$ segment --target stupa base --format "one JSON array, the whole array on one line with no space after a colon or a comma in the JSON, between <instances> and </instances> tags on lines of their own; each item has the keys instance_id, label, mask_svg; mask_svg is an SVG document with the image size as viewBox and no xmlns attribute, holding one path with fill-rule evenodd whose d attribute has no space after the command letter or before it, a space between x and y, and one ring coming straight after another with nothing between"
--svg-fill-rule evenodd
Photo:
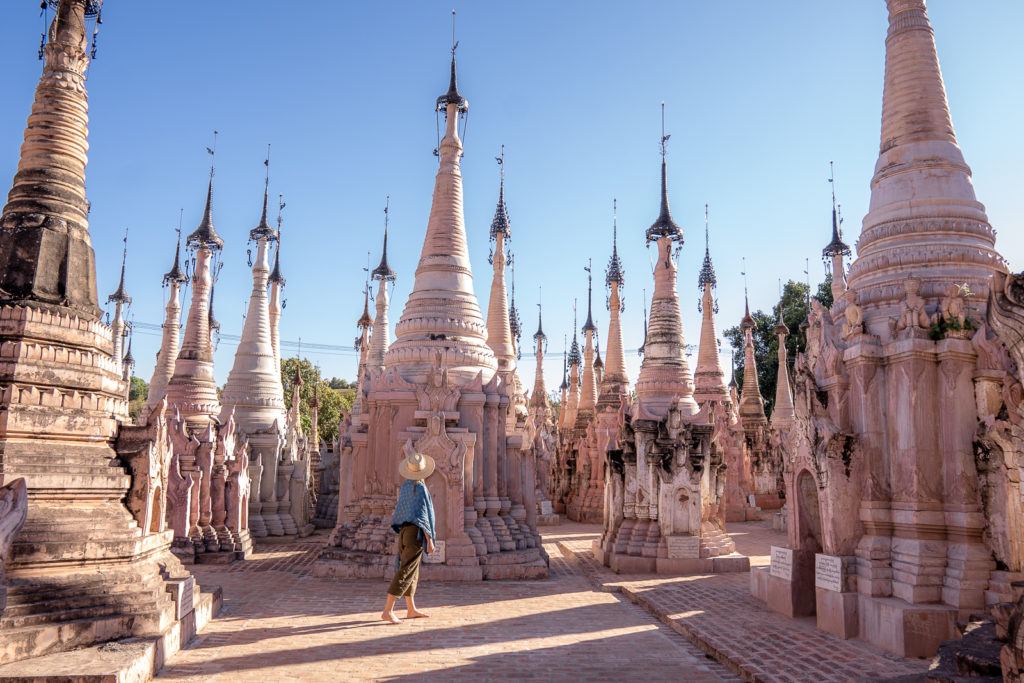
<instances>
[{"instance_id":1,"label":"stupa base","mask_svg":"<svg viewBox=\"0 0 1024 683\"><path fill-rule=\"evenodd\" d=\"M169 658L186 646L220 612L222 605L222 591L216 586L211 592L188 594L191 606L182 616L171 621L159 636L128 638L68 651L60 651L20 660L0 666L0 681L36 682L57 680L76 681L143 681L153 679ZM59 625L48 625L32 629L21 629L5 632L2 648L5 653L14 650L29 651L33 643L54 642L69 639L81 642L97 642L103 640L99 633L121 631L120 617L107 619L85 620Z\"/></svg>"},{"instance_id":2,"label":"stupa base","mask_svg":"<svg viewBox=\"0 0 1024 683\"><path fill-rule=\"evenodd\" d=\"M434 563L424 562L421 566L421 577L427 580L442 581L517 580L547 578L549 574L547 560L538 548L507 551L476 557L456 558L460 563ZM395 556L326 546L321 552L320 556L313 566L313 576L347 579L382 578L390 579L395 573Z\"/></svg>"}]
</instances>

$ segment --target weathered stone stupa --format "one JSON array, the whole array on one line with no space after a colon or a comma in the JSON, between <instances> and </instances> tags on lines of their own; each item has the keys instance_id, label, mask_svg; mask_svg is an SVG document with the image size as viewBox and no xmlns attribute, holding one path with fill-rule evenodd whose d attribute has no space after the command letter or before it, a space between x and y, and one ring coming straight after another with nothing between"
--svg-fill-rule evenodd
<instances>
[{"instance_id":1,"label":"weathered stone stupa","mask_svg":"<svg viewBox=\"0 0 1024 683\"><path fill-rule=\"evenodd\" d=\"M167 385L173 374L175 364L180 348L180 318L182 308L180 298L180 288L189 281L180 265L180 228L174 258L171 269L163 277L163 285L168 288L165 316L162 326L162 335L161 344L149 385L145 413L149 413L165 398Z\"/></svg>"},{"instance_id":2,"label":"weathered stone stupa","mask_svg":"<svg viewBox=\"0 0 1024 683\"><path fill-rule=\"evenodd\" d=\"M122 261L118 287L107 299L107 304L114 303L114 314L111 321L111 327L113 342L113 357L117 363L121 365L124 354L124 340L127 335L127 328L125 318L126 309L131 306L132 299L127 290L125 281L127 253L127 232L125 233Z\"/></svg>"},{"instance_id":3,"label":"weathered stone stupa","mask_svg":"<svg viewBox=\"0 0 1024 683\"><path fill-rule=\"evenodd\" d=\"M670 572L743 570L749 566L747 558L735 554L733 541L725 534L720 508L725 472L722 454L712 443L713 426L694 401L694 384L686 359L676 280L675 250L683 243L683 233L670 214L668 200L666 150L667 136L662 132L661 209L657 220L646 232L647 241L656 243L658 251L654 269L655 284L636 398L624 425L621 449L609 453L605 531L597 555L615 571Z\"/></svg>"},{"instance_id":4,"label":"weathered stone stupa","mask_svg":"<svg viewBox=\"0 0 1024 683\"><path fill-rule=\"evenodd\" d=\"M536 483L537 525L554 525L560 522L558 514L554 512L553 500L554 494L554 468L556 464L557 429L552 419L550 403L548 399L543 372L543 360L548 347L547 337L543 329L542 306L538 300L538 328L533 336L536 364L534 386L529 402L529 422L533 431L532 446L535 456L536 468L535 475Z\"/></svg>"},{"instance_id":5,"label":"weathered stone stupa","mask_svg":"<svg viewBox=\"0 0 1024 683\"><path fill-rule=\"evenodd\" d=\"M195 250L195 269L192 278L192 297L184 332L174 371L168 383L166 392L169 414L181 414L192 430L198 432L214 424L221 411L213 369L213 347L211 325L211 301L215 267L214 260L223 248L223 241L215 230L212 219L213 173L211 169L203 215L199 226L187 237L186 246Z\"/></svg>"},{"instance_id":6,"label":"weathered stone stupa","mask_svg":"<svg viewBox=\"0 0 1024 683\"><path fill-rule=\"evenodd\" d=\"M599 524L603 520L607 503L605 495L605 471L607 451L619 449L628 387L623 349L620 316L622 309L621 287L624 283L624 270L617 251L617 223L615 204L613 200L613 244L605 281L609 290L608 305L610 313L608 335L608 364L605 368L595 338L597 329L592 320L592 290L588 277L588 324L584 325L588 350L593 346L592 361L587 361L588 367L592 366L596 397L583 426L574 431L575 440L570 447L573 452L569 457L576 463L576 474L569 498L568 513L573 520ZM584 409L591 403L588 398L580 401ZM585 388L589 385L585 369L583 383Z\"/></svg>"},{"instance_id":7,"label":"weathered stone stupa","mask_svg":"<svg viewBox=\"0 0 1024 683\"><path fill-rule=\"evenodd\" d=\"M488 331L473 289L462 201L460 120L469 104L457 89L455 54L453 47L449 90L437 100L437 110L445 112L445 131L438 150L439 163L429 220L413 287L396 329L396 341L386 348L386 323L374 325L373 352L387 348L381 359L371 352L362 422L350 431L351 453L342 456L338 524L316 567L316 574L342 576L381 576L393 571L393 533L389 526L399 482L397 465L405 450L414 449L434 457L438 467L427 481L437 513L438 550L426 571L448 579L523 578L547 576L547 563L536 544L536 530L510 516L514 505L526 510L535 506L533 484L523 487L525 469L534 467L532 458L508 451L522 449L522 438L506 425L514 387L499 374L499 361L488 342ZM378 296L378 307L387 299Z\"/></svg>"},{"instance_id":8,"label":"weathered stone stupa","mask_svg":"<svg viewBox=\"0 0 1024 683\"><path fill-rule=\"evenodd\" d=\"M127 420L127 393L110 328L100 323L94 256L89 233L85 175L88 128L85 73L89 63L86 21L99 11L99 0L60 0L48 32L43 65L12 188L0 219L0 403L0 486L10 486L17 507L25 503L18 479L27 483L28 512L20 531L6 519L0 525L0 553L8 549L6 606L0 615L0 664L39 657L29 668L37 677L54 673L64 651L129 637L155 638L161 658L177 650L209 617L213 601L200 595L192 578L169 551L172 535L164 523L169 443L161 406L149 414L146 427L118 426Z\"/></svg>"},{"instance_id":9,"label":"weathered stone stupa","mask_svg":"<svg viewBox=\"0 0 1024 683\"><path fill-rule=\"evenodd\" d=\"M694 398L713 426L712 444L721 452L726 467L725 488L721 499L722 515L726 521L744 521L757 518L756 509L750 504L749 497L753 491L750 468L750 455L738 410L738 399L726 384L721 361L715 319L719 309L716 297L717 277L710 252L709 209L705 204L705 253L697 283L701 296L699 307L702 317L696 368ZM735 367L732 382L735 386Z\"/></svg>"},{"instance_id":10,"label":"weathered stone stupa","mask_svg":"<svg viewBox=\"0 0 1024 683\"><path fill-rule=\"evenodd\" d=\"M797 358L796 432L785 455L789 548L776 550L771 572L755 572L752 587L774 608L788 614L817 614L818 626L845 637L857 636L903 656L930 656L942 640L954 637L957 618L1011 596L1009 582L1024 570L1021 541L1020 443L1001 439L1003 415L1019 415L1019 384L1002 343L990 334L986 321L990 288L1004 277L1005 264L994 248L994 232L974 192L969 169L957 144L924 0L889 0L880 154L871 183L871 199L845 289L841 272L833 272L836 299L830 311L812 301L806 353ZM836 253L834 238L825 255Z\"/></svg>"},{"instance_id":11,"label":"weathered stone stupa","mask_svg":"<svg viewBox=\"0 0 1024 683\"><path fill-rule=\"evenodd\" d=\"M755 322L750 313L748 300L745 291L745 314L741 321L740 327L744 336L744 360L742 390L739 401L738 412L743 432L750 472L750 487L748 498L753 495L753 506L759 509L775 510L783 506L780 498L782 465L780 451L771 448L770 437L764 399L761 393L753 339Z\"/></svg>"},{"instance_id":12,"label":"weathered stone stupa","mask_svg":"<svg viewBox=\"0 0 1024 683\"><path fill-rule=\"evenodd\" d=\"M250 231L249 239L257 244L252 267L252 289L240 340L236 350L233 364L222 393L221 422L233 413L238 435L248 441L250 452L251 499L246 501L252 534L260 539L273 533L282 536L284 532L278 509L278 472L284 441L285 414L282 383L271 335L270 313L268 297L269 263L269 248L278 237L268 221L269 170L259 224ZM249 540L246 552L252 547Z\"/></svg>"}]
</instances>

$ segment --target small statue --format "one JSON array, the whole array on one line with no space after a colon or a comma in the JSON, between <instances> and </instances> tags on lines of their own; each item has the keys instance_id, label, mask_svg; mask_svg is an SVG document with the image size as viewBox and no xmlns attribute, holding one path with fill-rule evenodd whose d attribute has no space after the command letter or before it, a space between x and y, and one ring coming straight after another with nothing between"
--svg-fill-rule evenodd
<instances>
[{"instance_id":1,"label":"small statue","mask_svg":"<svg viewBox=\"0 0 1024 683\"><path fill-rule=\"evenodd\" d=\"M811 298L811 309L808 315L807 346L807 357L808 367L814 368L821 351L823 328L823 318L824 310L822 304L817 299Z\"/></svg>"},{"instance_id":2,"label":"small statue","mask_svg":"<svg viewBox=\"0 0 1024 683\"><path fill-rule=\"evenodd\" d=\"M845 321L842 330L842 337L847 340L857 335L862 334L864 330L863 313L862 309L857 303L857 293L853 290L846 290L844 297L846 304L844 312Z\"/></svg>"},{"instance_id":3,"label":"small statue","mask_svg":"<svg viewBox=\"0 0 1024 683\"><path fill-rule=\"evenodd\" d=\"M920 278L912 277L906 279L904 283L905 293L904 307L899 319L897 326L899 330L927 329L930 325L930 319L925 309L926 301L919 293L921 284Z\"/></svg>"},{"instance_id":4,"label":"small statue","mask_svg":"<svg viewBox=\"0 0 1024 683\"><path fill-rule=\"evenodd\" d=\"M971 297L972 293L967 283L960 285L951 285L949 295L942 300L940 309L942 317L949 329L956 330L965 330L967 326L966 309L966 298Z\"/></svg>"}]
</instances>

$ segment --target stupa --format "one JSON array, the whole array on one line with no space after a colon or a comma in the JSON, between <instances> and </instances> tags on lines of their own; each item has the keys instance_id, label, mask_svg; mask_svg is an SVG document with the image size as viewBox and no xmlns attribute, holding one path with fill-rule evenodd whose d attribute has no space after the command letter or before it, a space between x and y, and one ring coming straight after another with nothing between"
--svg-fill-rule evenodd
<instances>
[{"instance_id":1,"label":"stupa","mask_svg":"<svg viewBox=\"0 0 1024 683\"><path fill-rule=\"evenodd\" d=\"M624 283L624 270L617 249L617 204L613 199L613 231L612 250L605 278L608 294L609 321L608 336L608 360L607 368L602 360L595 338L596 328L592 321L592 289L588 273L588 325L584 326L588 350L593 342L593 360L587 364L593 367L593 381L595 385L595 399L580 437L575 442L575 458L577 472L575 487L568 510L573 520L599 524L606 519L606 460L608 451L619 449L628 387L623 347L620 316L623 309L621 289ZM580 402L587 409L591 402L588 398ZM586 388L589 380L585 370L583 383Z\"/></svg>"},{"instance_id":2,"label":"stupa","mask_svg":"<svg viewBox=\"0 0 1024 683\"><path fill-rule=\"evenodd\" d=\"M259 223L249 232L249 238L256 246L252 267L252 287L240 340L222 394L221 421L233 413L237 432L249 443L251 490L248 504L251 533L258 538L264 538L271 534L283 535L284 531L278 509L278 467L282 456L285 417L283 389L271 334L268 283L270 272L268 251L278 235L268 222L269 168L268 164ZM251 550L251 540L243 551Z\"/></svg>"},{"instance_id":3,"label":"stupa","mask_svg":"<svg viewBox=\"0 0 1024 683\"><path fill-rule=\"evenodd\" d=\"M750 565L746 557L735 554L734 542L725 534L720 502L726 473L721 451L712 444L713 427L694 399L694 383L684 353L684 341L678 295L676 291L676 251L683 243L683 232L671 216L668 200L666 152L668 137L664 132L664 118L661 145L661 210L655 223L646 231L647 242L656 244L658 252L654 267L655 284L636 398L624 419L621 449L609 452L605 532L600 547L594 548L599 558L617 572L650 572L743 571Z\"/></svg>"},{"instance_id":4,"label":"stupa","mask_svg":"<svg viewBox=\"0 0 1024 683\"><path fill-rule=\"evenodd\" d=\"M120 364L124 355L124 340L127 335L127 326L125 316L126 310L131 306L132 298L127 292L125 280L127 255L127 230L123 242L122 259L119 282L116 290L107 297L107 304L114 303L114 314L111 321L111 327L114 346L113 351L113 357Z\"/></svg>"},{"instance_id":5,"label":"stupa","mask_svg":"<svg viewBox=\"0 0 1024 683\"><path fill-rule=\"evenodd\" d=\"M89 229L85 178L88 144L86 70L90 62L86 22L100 11L100 0L58 0L44 50L44 62L11 191L0 218L0 344L5 349L0 367L0 405L5 416L0 428L0 488L0 554L5 555L6 606L0 615L0 664L39 658L22 666L38 677L56 673L65 651L136 636L156 642L161 662L207 622L218 601L199 592L193 579L169 551L172 533L164 523L169 445L162 404L146 416L146 426L127 426L127 392L111 329L100 321L94 256ZM27 492L27 514L18 530Z\"/></svg>"},{"instance_id":6,"label":"stupa","mask_svg":"<svg viewBox=\"0 0 1024 683\"><path fill-rule=\"evenodd\" d=\"M361 421L350 429L351 452L342 456L338 523L314 570L318 576L383 576L393 572L393 533L389 526L399 484L397 466L404 452L414 449L435 458L437 469L426 481L436 507L437 551L425 567L426 575L459 580L546 577L548 564L536 542L536 532L526 521L517 523L522 534L513 538L505 511L517 505L528 511L535 505L533 485L523 486L524 472L533 467L532 453L522 455L522 437L507 426L513 388L501 375L505 371L488 342L488 331L473 288L462 202L461 159L463 148L457 124L468 109L468 101L459 93L453 45L449 90L437 99L437 110L445 113L445 130L438 149L438 167L429 221L412 289L396 329L396 340L386 347L386 325L375 324ZM378 296L378 307L387 299Z\"/></svg>"},{"instance_id":7,"label":"stupa","mask_svg":"<svg viewBox=\"0 0 1024 683\"><path fill-rule=\"evenodd\" d=\"M180 348L180 324L181 310L180 289L189 282L180 265L180 250L181 244L179 227L175 254L171 269L163 277L163 285L168 288L164 322L162 326L162 335L161 344L149 385L146 406L146 413L150 412L165 398L167 385L173 373L175 364Z\"/></svg>"},{"instance_id":8,"label":"stupa","mask_svg":"<svg viewBox=\"0 0 1024 683\"><path fill-rule=\"evenodd\" d=\"M559 515L555 513L552 499L554 495L554 468L556 463L557 429L552 419L550 403L547 394L544 378L543 362L548 346L547 337L543 329L542 306L538 300L538 327L533 337L536 362L534 386L529 402L529 420L533 434L532 441L536 464L535 477L536 481L537 525L557 525L560 520Z\"/></svg>"},{"instance_id":9,"label":"stupa","mask_svg":"<svg viewBox=\"0 0 1024 683\"><path fill-rule=\"evenodd\" d=\"M778 449L773 449L770 440L769 424L764 407L765 401L761 393L755 354L753 337L755 322L749 310L749 303L745 289L745 313L740 325L744 338L744 361L742 386L738 408L739 420L742 427L749 466L750 488L747 494L748 502L752 496L752 506L760 510L776 510L782 507L783 501L781 494L782 457Z\"/></svg>"},{"instance_id":10,"label":"stupa","mask_svg":"<svg viewBox=\"0 0 1024 683\"><path fill-rule=\"evenodd\" d=\"M903 656L931 656L941 641L955 636L957 619L1012 595L1009 582L1024 569L1019 484L1020 442L1000 440L1006 415L1019 415L1019 385L1006 351L1019 339L993 336L986 321L998 317L999 286L1005 282L1006 265L994 248L994 232L973 190L970 171L956 142L925 0L889 0L880 154L871 183L871 200L844 289L842 274L833 266L834 303L829 311L813 300L806 349L796 361L796 435L785 453L789 546L773 550L772 569L752 574L752 588L773 608L792 615L816 614L819 627L845 637L859 637ZM834 240L824 251L829 259L842 249Z\"/></svg>"},{"instance_id":11,"label":"stupa","mask_svg":"<svg viewBox=\"0 0 1024 683\"><path fill-rule=\"evenodd\" d=\"M725 486L721 501L722 515L729 522L759 519L760 515L750 500L753 489L750 467L750 454L738 410L739 401L735 383L735 366L731 380L732 390L726 385L724 371L721 364L715 316L719 311L716 295L717 277L710 251L709 207L705 204L705 252L697 282L701 296L698 307L702 317L696 368L694 374L695 385L694 398L713 426L712 442L721 452L726 467Z\"/></svg>"}]
</instances>

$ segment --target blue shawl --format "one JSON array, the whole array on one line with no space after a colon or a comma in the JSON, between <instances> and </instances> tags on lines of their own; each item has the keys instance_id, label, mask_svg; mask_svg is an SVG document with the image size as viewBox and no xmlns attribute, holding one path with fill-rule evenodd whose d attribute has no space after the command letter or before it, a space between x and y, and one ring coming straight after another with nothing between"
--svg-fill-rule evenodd
<instances>
[{"instance_id":1,"label":"blue shawl","mask_svg":"<svg viewBox=\"0 0 1024 683\"><path fill-rule=\"evenodd\" d=\"M395 511L392 518L391 526L396 533L400 531L403 524L410 523L416 525L420 530L420 540L423 541L423 534L426 533L432 539L436 540L434 507L427 487L421 480L405 480L401 486Z\"/></svg>"}]
</instances>

